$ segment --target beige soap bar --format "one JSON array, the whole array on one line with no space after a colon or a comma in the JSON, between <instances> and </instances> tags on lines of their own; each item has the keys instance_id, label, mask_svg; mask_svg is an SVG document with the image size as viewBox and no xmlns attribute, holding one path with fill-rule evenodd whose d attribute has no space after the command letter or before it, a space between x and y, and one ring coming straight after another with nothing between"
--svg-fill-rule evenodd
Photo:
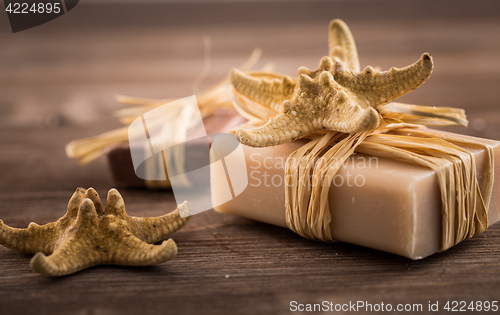
<instances>
[{"instance_id":1,"label":"beige soap bar","mask_svg":"<svg viewBox=\"0 0 500 315\"><path fill-rule=\"evenodd\" d=\"M441 243L441 202L436 173L427 167L387 159L370 157L362 154L353 154L340 170L329 192L329 201L332 218L331 226L335 240L356 244L400 255L413 259L420 259L437 252ZM287 156L304 143L302 140L274 147L260 148L243 147L245 155L248 178L248 186L242 193L231 200L215 208L216 211L234 214L286 228L285 213L284 167ZM500 221L500 142L464 136L494 146L495 160L495 181L491 203L488 212L488 226ZM212 171L212 198L215 205L221 200L221 192L218 187L225 187L228 179L224 172ZM479 149L467 148L474 152L476 159L478 179L481 185L484 175L485 152Z\"/></svg>"}]
</instances>

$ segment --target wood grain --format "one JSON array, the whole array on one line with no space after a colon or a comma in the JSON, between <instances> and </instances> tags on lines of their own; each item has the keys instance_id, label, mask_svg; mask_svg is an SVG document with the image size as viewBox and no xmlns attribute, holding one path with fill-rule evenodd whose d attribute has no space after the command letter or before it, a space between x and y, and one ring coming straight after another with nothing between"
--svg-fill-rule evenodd
<instances>
[{"instance_id":1,"label":"wood grain","mask_svg":"<svg viewBox=\"0 0 500 315\"><path fill-rule=\"evenodd\" d=\"M407 66L427 50L433 55L436 66L431 79L417 91L405 97L403 101L428 105L460 107L466 109L471 124L469 128L452 131L500 140L500 19L499 1L387 1L363 1L243 3L105 4L80 4L68 14L45 25L12 35L5 15L0 14L0 218L14 227L26 227L31 220L41 224L57 219L64 213L67 201L76 187L95 187L102 197L112 185L104 158L82 168L65 156L64 145L73 139L93 135L120 126L111 112L121 106L113 100L115 94L150 97L182 97L192 94L191 84L203 67L202 36L210 36L212 43L210 76L200 86L207 87L226 76L230 69L243 63L255 47L260 47L264 54L259 66L272 61L279 72L293 74L300 65L314 68L327 49L327 26L330 19L343 18L350 26L357 41L362 66L377 65L383 68ZM195 217L185 228L173 236L179 247L179 256L167 263L145 268L95 267L65 278L51 279L33 273L29 266L30 256L0 247L0 314L17 313L134 314L138 313L193 314L289 314L290 300L306 303L365 301L376 303L422 303L425 309L429 301L466 300L500 300L500 225L493 226L484 233L449 250L420 261L414 261L362 247L341 243L327 244L305 240L287 230L208 210ZM173 210L176 204L171 193L140 190L122 190L129 214L140 216L158 215Z\"/></svg>"}]
</instances>

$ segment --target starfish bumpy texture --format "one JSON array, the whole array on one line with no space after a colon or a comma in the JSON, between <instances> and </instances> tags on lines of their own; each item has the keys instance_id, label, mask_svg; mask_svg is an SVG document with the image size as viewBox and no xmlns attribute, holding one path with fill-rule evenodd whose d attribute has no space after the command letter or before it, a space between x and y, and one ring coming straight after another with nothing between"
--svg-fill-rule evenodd
<instances>
[{"instance_id":1,"label":"starfish bumpy texture","mask_svg":"<svg viewBox=\"0 0 500 315\"><path fill-rule=\"evenodd\" d=\"M104 210L98 194L93 188L88 189L78 188L69 201L67 213L57 221L40 226L32 222L26 229L12 228L6 225L0 219L0 244L15 250L30 253L36 253L31 262L31 266L34 271L49 276L60 276L67 275L98 264L109 264L129 266L142 266L160 263L171 259L177 255L177 246L171 238L160 245L150 245L166 238L185 225L190 217L181 218L179 212L189 208L189 204L185 202L172 212L162 216L147 218L131 217L126 213L123 198L116 189L112 189L108 192L106 208Z\"/></svg>"},{"instance_id":2,"label":"starfish bumpy texture","mask_svg":"<svg viewBox=\"0 0 500 315\"><path fill-rule=\"evenodd\" d=\"M428 79L433 69L432 57L425 52L418 61L404 69L393 68L382 73L368 66L360 72L357 51L353 37L347 25L342 20L334 20L330 23L329 36L329 56L322 57L318 69L313 71L301 66L297 72L298 80L285 76L283 80L275 79L257 78L235 69L230 73L230 80L235 90L245 97L280 113L262 126L254 129L239 129L236 133L241 143L255 147L261 147L277 145L295 140L317 131L324 130L351 133L373 130L380 124L381 115L376 109L416 89Z\"/></svg>"}]
</instances>

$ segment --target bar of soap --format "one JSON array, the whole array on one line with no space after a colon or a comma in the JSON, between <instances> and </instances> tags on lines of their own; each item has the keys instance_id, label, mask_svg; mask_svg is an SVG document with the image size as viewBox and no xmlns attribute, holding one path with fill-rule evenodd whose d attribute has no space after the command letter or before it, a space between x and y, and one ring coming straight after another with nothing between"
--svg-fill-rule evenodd
<instances>
[{"instance_id":1,"label":"bar of soap","mask_svg":"<svg viewBox=\"0 0 500 315\"><path fill-rule=\"evenodd\" d=\"M170 187L170 182L164 180L160 181L151 181L147 182L136 175L133 165L129 143L112 146L107 153L107 159L112 179L117 187L139 188L143 187L154 188L165 188ZM220 109L203 119L204 131L201 125L188 131L190 138L203 137L205 133L221 133L228 132L235 127L247 121L233 109ZM186 162L194 161L193 156L200 153L198 144L203 145L202 141L198 142L192 141L186 145L186 154L192 158Z\"/></svg>"},{"instance_id":2,"label":"bar of soap","mask_svg":"<svg viewBox=\"0 0 500 315\"><path fill-rule=\"evenodd\" d=\"M361 154L354 153L345 164L334 179L329 194L330 211L332 216L331 228L335 240L361 245L414 259L420 259L439 251L442 237L441 202L436 173L432 170L423 166L382 158L376 158ZM285 217L285 204L284 173L285 162L290 153L306 142L302 140L274 147L260 148L244 147L248 178L248 186L242 193L228 202L216 207L216 211L233 214L287 228ZM495 163L495 180L490 208L488 210L488 226L500 221L500 142L496 141L463 136L487 144L494 145ZM212 197L215 205L221 200L224 192L220 189L228 179L224 173L213 171L211 175L212 185ZM480 149L466 147L475 154L478 178L480 185L484 177L485 151Z\"/></svg>"}]
</instances>

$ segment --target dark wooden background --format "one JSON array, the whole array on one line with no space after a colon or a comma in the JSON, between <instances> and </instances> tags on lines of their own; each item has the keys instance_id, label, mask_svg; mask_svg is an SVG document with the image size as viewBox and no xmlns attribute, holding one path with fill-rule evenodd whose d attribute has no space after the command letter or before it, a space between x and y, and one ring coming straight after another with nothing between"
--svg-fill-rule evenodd
<instances>
[{"instance_id":1,"label":"dark wooden background","mask_svg":"<svg viewBox=\"0 0 500 315\"><path fill-rule=\"evenodd\" d=\"M467 110L470 127L453 131L500 140L500 5L499 1L359 1L250 3L235 1L221 3L195 2L164 4L153 3L103 4L83 1L68 14L45 25L15 34L11 33L6 14L0 13L0 217L11 226L26 227L31 220L43 225L64 215L67 201L76 187L95 187L103 197L112 185L104 157L82 168L65 156L64 147L71 139L89 136L120 126L111 112L121 107L114 99L115 94L148 97L183 97L193 94L191 84L203 67L203 36L210 36L212 43L210 74L200 87L205 88L226 76L230 69L243 63L255 47L261 47L264 53L259 66L272 61L279 72L293 74L301 64L314 69L327 50L327 27L330 19L342 18L349 24L357 41L362 66L401 67L412 63L425 51L434 56L435 70L429 82L403 100L426 105L462 107ZM430 301L444 303L449 300L500 300L500 224L493 226L483 234L442 253L417 261L349 244L326 244L305 240L287 230L233 216L208 211L194 217L186 227L173 236L179 247L179 255L169 262L148 268L95 267L64 278L52 279L33 273L28 265L31 256L0 247L0 313L127 314L139 313L206 314L288 314L291 299L303 303L366 301L373 303L423 303L425 309ZM121 189L129 214L139 216L159 215L175 208L172 193Z\"/></svg>"}]
</instances>

